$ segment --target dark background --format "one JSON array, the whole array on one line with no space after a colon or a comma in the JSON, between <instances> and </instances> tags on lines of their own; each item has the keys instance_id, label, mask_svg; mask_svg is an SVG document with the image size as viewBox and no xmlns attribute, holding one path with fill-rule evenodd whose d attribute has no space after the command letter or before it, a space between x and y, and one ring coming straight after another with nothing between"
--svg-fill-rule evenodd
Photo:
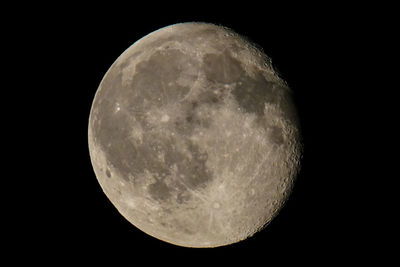
<instances>
[{"instance_id":1,"label":"dark background","mask_svg":"<svg viewBox=\"0 0 400 267\"><path fill-rule=\"evenodd\" d=\"M356 197L363 188L353 186L366 177L360 175L358 166L364 164L359 155L367 138L356 131L366 120L360 107L367 90L360 85L361 76L369 75L358 67L363 56L363 42L372 38L369 34L377 26L373 17L361 7L310 6L296 7L264 7L241 4L217 7L198 2L199 7L178 9L154 3L154 7L105 6L101 13L91 8L62 6L51 7L50 11L30 12L21 25L10 31L15 39L22 39L17 46L21 58L16 67L21 68L21 62L27 62L27 74L16 78L20 83L27 82L30 88L25 90L23 100L29 110L25 116L25 129L29 128L31 139L22 142L30 149L23 148L26 168L19 167L18 171L30 173L22 188L25 198L18 202L19 209L14 210L17 226L11 247L18 251L28 251L31 259L49 259L53 257L62 261L83 259L94 260L123 260L132 264L142 258L150 264L161 261L166 264L184 262L188 258L193 262L215 260L224 265L239 262L253 265L257 262L304 263L339 262L350 259L356 262L369 244L371 235L365 235L363 224L357 220L365 204ZM209 22L229 27L258 44L272 60L273 64L294 91L302 126L305 147L302 168L293 192L284 208L265 230L240 243L213 249L193 249L174 246L151 237L137 229L121 216L103 193L97 181L90 162L87 140L88 121L91 104L100 81L108 69L120 54L138 39L155 30L171 24L189 21Z\"/></svg>"}]
</instances>

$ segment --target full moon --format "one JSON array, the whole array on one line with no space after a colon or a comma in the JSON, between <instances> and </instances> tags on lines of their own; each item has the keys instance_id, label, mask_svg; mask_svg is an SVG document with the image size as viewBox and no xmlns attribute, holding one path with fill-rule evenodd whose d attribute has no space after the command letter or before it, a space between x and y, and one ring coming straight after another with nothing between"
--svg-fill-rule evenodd
<instances>
[{"instance_id":1,"label":"full moon","mask_svg":"<svg viewBox=\"0 0 400 267\"><path fill-rule=\"evenodd\" d=\"M274 71L271 61L260 48L242 36L227 28L207 23L182 23L165 27L151 33L134 43L112 64L100 84L93 101L89 119L88 138L91 161L98 181L105 194L123 217L148 235L172 244L188 247L214 247L227 245L246 239L264 228L278 213L287 199L299 171L302 146L300 128L291 90L285 81Z\"/></svg>"}]
</instances>

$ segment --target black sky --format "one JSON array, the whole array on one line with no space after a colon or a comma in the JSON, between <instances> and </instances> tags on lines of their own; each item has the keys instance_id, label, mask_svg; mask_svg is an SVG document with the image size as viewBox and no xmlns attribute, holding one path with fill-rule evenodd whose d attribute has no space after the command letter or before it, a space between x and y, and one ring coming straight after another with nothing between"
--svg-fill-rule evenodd
<instances>
[{"instance_id":1,"label":"black sky","mask_svg":"<svg viewBox=\"0 0 400 267\"><path fill-rule=\"evenodd\" d=\"M38 259L46 252L59 259L98 258L138 258L146 256L149 261L158 261L159 257L171 263L181 258L190 258L194 261L215 258L221 261L237 262L274 260L286 263L327 260L338 261L355 254L354 248L364 238L354 220L360 210L358 201L352 197L354 193L352 185L360 179L355 165L361 164L356 152L364 141L362 136L356 135L355 130L364 121L354 100L361 92L356 79L360 75L355 63L360 57L360 39L375 24L363 16L362 9L327 6L296 8L259 7L240 3L233 7L209 6L173 9L154 3L154 7L119 6L108 9L106 5L101 13L89 8L63 6L51 8L51 12L30 13L23 22L10 31L17 42L18 49L29 63L28 74L20 79L32 86L23 94L32 114L25 124L32 131L29 150L25 152L25 157L33 159L27 164L36 177L35 182L28 181L25 188L28 192L30 207L25 209L24 219L17 219L20 235L13 245L16 249L23 247L41 251L32 253ZM305 146L302 169L290 199L280 213L266 229L248 240L232 245L215 249L189 249L170 245L148 236L134 227L120 215L102 192L91 166L87 142L87 128L91 103L102 77L117 57L134 42L145 35L164 26L186 21L200 21L214 23L229 27L258 44L272 60L274 65L294 92L301 120Z\"/></svg>"}]
</instances>

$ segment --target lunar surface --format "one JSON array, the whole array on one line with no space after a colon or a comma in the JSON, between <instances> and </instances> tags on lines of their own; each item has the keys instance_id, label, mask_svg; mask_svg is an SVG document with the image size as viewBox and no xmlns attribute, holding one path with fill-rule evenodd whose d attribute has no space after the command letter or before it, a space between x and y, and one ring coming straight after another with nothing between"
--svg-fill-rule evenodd
<instances>
[{"instance_id":1,"label":"lunar surface","mask_svg":"<svg viewBox=\"0 0 400 267\"><path fill-rule=\"evenodd\" d=\"M243 37L224 27L205 23L183 23L166 27L151 33L130 46L112 65L101 82L94 99L89 119L88 136L90 156L96 176L105 194L122 215L135 226L151 236L176 245L190 247L217 247L241 241L261 230L276 216L289 195L300 166L301 145L299 125L291 91L286 83L275 72L268 57L256 46Z\"/></svg>"}]
</instances>

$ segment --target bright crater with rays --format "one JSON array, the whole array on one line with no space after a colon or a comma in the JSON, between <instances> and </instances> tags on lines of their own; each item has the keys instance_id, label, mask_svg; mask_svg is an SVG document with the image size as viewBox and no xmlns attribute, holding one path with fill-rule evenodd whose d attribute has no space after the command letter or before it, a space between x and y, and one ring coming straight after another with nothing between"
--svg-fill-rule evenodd
<instances>
[{"instance_id":1,"label":"bright crater with rays","mask_svg":"<svg viewBox=\"0 0 400 267\"><path fill-rule=\"evenodd\" d=\"M151 236L176 245L192 247L213 247L231 244L245 239L263 228L274 218L288 197L300 167L301 146L299 125L291 91L285 82L275 73L267 56L244 38L229 29L207 23L182 23L163 28L142 38L125 51L112 65L101 82L92 105L88 129L90 156L96 176L105 194L122 215L134 225Z\"/></svg>"}]
</instances>

